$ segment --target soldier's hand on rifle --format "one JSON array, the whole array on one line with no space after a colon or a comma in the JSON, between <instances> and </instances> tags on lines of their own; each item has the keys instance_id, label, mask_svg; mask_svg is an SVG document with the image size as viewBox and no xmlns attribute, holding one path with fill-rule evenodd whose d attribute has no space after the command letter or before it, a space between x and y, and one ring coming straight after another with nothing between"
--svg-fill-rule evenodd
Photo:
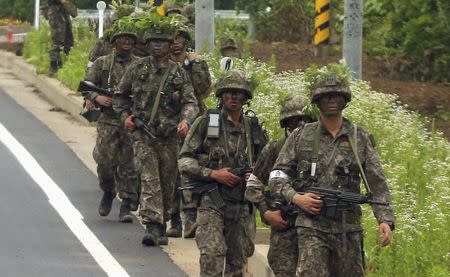
<instances>
[{"instance_id":1,"label":"soldier's hand on rifle","mask_svg":"<svg viewBox=\"0 0 450 277\"><path fill-rule=\"evenodd\" d=\"M126 130L131 133L135 131L136 130L136 126L133 120L134 116L132 115L129 116L125 119L124 124Z\"/></svg>"},{"instance_id":2,"label":"soldier's hand on rifle","mask_svg":"<svg viewBox=\"0 0 450 277\"><path fill-rule=\"evenodd\" d=\"M194 60L198 59L198 57L197 53L193 52L188 52L187 57L190 62L194 61Z\"/></svg>"},{"instance_id":3,"label":"soldier's hand on rifle","mask_svg":"<svg viewBox=\"0 0 450 277\"><path fill-rule=\"evenodd\" d=\"M305 211L311 214L316 215L320 213L321 208L323 204L323 202L319 196L315 194L311 193L307 193L303 194L296 194L292 199L292 203L293 203L300 208Z\"/></svg>"},{"instance_id":4,"label":"soldier's hand on rifle","mask_svg":"<svg viewBox=\"0 0 450 277\"><path fill-rule=\"evenodd\" d=\"M94 103L90 100L88 99L83 100L85 101L84 103L84 107L89 110L94 108L95 107Z\"/></svg>"},{"instance_id":5,"label":"soldier's hand on rifle","mask_svg":"<svg viewBox=\"0 0 450 277\"><path fill-rule=\"evenodd\" d=\"M105 96L101 95L98 96L94 98L95 102L96 102L101 105L106 107L110 107L112 104L112 98L110 97Z\"/></svg>"},{"instance_id":6,"label":"soldier's hand on rifle","mask_svg":"<svg viewBox=\"0 0 450 277\"><path fill-rule=\"evenodd\" d=\"M282 231L286 229L288 225L288 222L282 219L281 210L272 211L268 210L263 214L264 219L277 231Z\"/></svg>"},{"instance_id":7,"label":"soldier's hand on rifle","mask_svg":"<svg viewBox=\"0 0 450 277\"><path fill-rule=\"evenodd\" d=\"M221 168L223 169L214 170L213 169L210 177L214 180L222 184L230 187L234 187L240 183L242 179L239 177L230 172L230 168Z\"/></svg>"},{"instance_id":8,"label":"soldier's hand on rifle","mask_svg":"<svg viewBox=\"0 0 450 277\"><path fill-rule=\"evenodd\" d=\"M177 128L177 132L180 137L181 138L185 138L188 132L189 128L189 126L186 120L183 120L178 124Z\"/></svg>"},{"instance_id":9,"label":"soldier's hand on rifle","mask_svg":"<svg viewBox=\"0 0 450 277\"><path fill-rule=\"evenodd\" d=\"M389 245L392 240L392 232L390 226L386 223L381 223L379 226L379 232L381 240L381 245L384 247L388 245Z\"/></svg>"}]
</instances>

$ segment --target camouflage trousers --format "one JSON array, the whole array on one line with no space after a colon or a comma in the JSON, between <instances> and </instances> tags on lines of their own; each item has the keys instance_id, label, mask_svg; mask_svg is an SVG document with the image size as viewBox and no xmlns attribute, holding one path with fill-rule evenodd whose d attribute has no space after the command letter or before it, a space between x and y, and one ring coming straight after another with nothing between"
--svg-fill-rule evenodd
<instances>
[{"instance_id":1,"label":"camouflage trousers","mask_svg":"<svg viewBox=\"0 0 450 277\"><path fill-rule=\"evenodd\" d=\"M250 236L249 223L250 209L248 204L241 204L227 203L221 212L208 196L204 195L201 199L201 203L198 210L197 221L198 224L196 236L196 242L200 252L200 276L204 277L217 276L244 276L244 267L248 258L254 253L254 243Z\"/></svg>"},{"instance_id":2,"label":"camouflage trousers","mask_svg":"<svg viewBox=\"0 0 450 277\"><path fill-rule=\"evenodd\" d=\"M299 246L297 242L298 238L297 232L296 228L293 226L283 231L278 231L272 228L270 236L270 246L269 251L267 256L269 264L274 273L278 277L290 277L295 276L297 266L298 256L298 248Z\"/></svg>"},{"instance_id":3,"label":"camouflage trousers","mask_svg":"<svg viewBox=\"0 0 450 277\"><path fill-rule=\"evenodd\" d=\"M96 145L93 151L93 157L97 164L97 171L100 188L106 192L119 192L119 197L123 199L128 198L136 201L138 197L138 181L133 159L133 150L130 135L126 133L124 127L97 122L97 134Z\"/></svg>"},{"instance_id":4,"label":"camouflage trousers","mask_svg":"<svg viewBox=\"0 0 450 277\"><path fill-rule=\"evenodd\" d=\"M199 199L193 196L191 191L189 190L185 190L181 191L177 189L182 186L186 180L178 171L176 182L175 184L175 188L171 210L171 214L179 214L180 210L191 209L198 209ZM180 150L183 144L183 143L180 144Z\"/></svg>"},{"instance_id":5,"label":"camouflage trousers","mask_svg":"<svg viewBox=\"0 0 450 277\"><path fill-rule=\"evenodd\" d=\"M61 53L62 49L67 55L73 46L73 37L71 20L69 15L59 6L50 5L48 12L48 18L50 27L51 39L51 46L49 51L50 61L57 62L60 67L62 63L60 51Z\"/></svg>"},{"instance_id":6,"label":"camouflage trousers","mask_svg":"<svg viewBox=\"0 0 450 277\"><path fill-rule=\"evenodd\" d=\"M346 232L347 248L345 254L343 250L342 234L325 233L320 231L309 228L297 227L299 251L299 255L296 276L321 277L360 277L364 275L362 256L362 244L363 236L362 232Z\"/></svg>"},{"instance_id":7,"label":"camouflage trousers","mask_svg":"<svg viewBox=\"0 0 450 277\"><path fill-rule=\"evenodd\" d=\"M179 149L177 138L164 138L150 139L146 134L142 134L139 130L133 134L134 140L133 146L135 154L135 162L140 176L141 182L140 216L144 225L151 222L163 224L170 219L170 209L173 201L173 197L178 168L177 165L177 157Z\"/></svg>"}]
</instances>

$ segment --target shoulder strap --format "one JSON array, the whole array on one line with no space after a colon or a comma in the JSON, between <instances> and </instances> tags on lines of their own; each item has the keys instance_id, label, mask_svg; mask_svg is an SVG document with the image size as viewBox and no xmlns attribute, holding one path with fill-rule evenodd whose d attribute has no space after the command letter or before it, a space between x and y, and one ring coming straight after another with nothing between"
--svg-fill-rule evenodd
<instances>
[{"instance_id":1,"label":"shoulder strap","mask_svg":"<svg viewBox=\"0 0 450 277\"><path fill-rule=\"evenodd\" d=\"M175 68L175 70L177 65L173 63L169 63L169 67L166 70L161 80L159 88L152 108L149 122L150 126L153 122L159 105L162 89L163 89L168 76L171 71Z\"/></svg>"},{"instance_id":2,"label":"shoulder strap","mask_svg":"<svg viewBox=\"0 0 450 277\"><path fill-rule=\"evenodd\" d=\"M311 161L311 174L310 174L313 178L316 174L316 171L317 167L319 150L320 146L320 136L321 126L320 121L319 121L316 127L315 132L313 144L313 147Z\"/></svg>"},{"instance_id":3,"label":"shoulder strap","mask_svg":"<svg viewBox=\"0 0 450 277\"><path fill-rule=\"evenodd\" d=\"M353 140L349 135L349 142L351 146L353 152L360 171L367 193L371 193L366 176L361 163L359 157L357 150L357 125L352 125L354 126L353 130L354 128Z\"/></svg>"},{"instance_id":4,"label":"shoulder strap","mask_svg":"<svg viewBox=\"0 0 450 277\"><path fill-rule=\"evenodd\" d=\"M244 115L244 126L246 135L247 149L248 153L247 153L249 160L249 164L252 165L254 164L253 148L252 139L251 128L250 124L251 118Z\"/></svg>"}]
</instances>

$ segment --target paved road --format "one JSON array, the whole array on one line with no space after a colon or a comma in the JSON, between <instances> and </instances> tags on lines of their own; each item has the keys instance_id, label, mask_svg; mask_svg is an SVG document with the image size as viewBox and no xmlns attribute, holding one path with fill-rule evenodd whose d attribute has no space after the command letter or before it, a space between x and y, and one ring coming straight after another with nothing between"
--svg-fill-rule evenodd
<instances>
[{"instance_id":1,"label":"paved road","mask_svg":"<svg viewBox=\"0 0 450 277\"><path fill-rule=\"evenodd\" d=\"M0 182L2 190L0 197L0 214L1 218L0 241L0 276L105 276L108 269L117 268L107 262L100 267L98 260L111 261L105 258L107 253L130 276L186 276L169 258L160 248L141 247L140 240L143 234L143 228L136 223L132 224L122 224L117 221L118 216L119 202L115 201L111 214L106 218L98 216L97 207L101 194L96 182L96 178L64 143L59 140L48 128L19 106L0 89L0 127L4 126L38 163L42 169L51 179L38 184L42 179L33 180L29 173L20 163L5 143L0 143ZM71 205L63 203L64 197L53 199L50 204L51 197L43 191L42 186L51 188L53 183L62 190L76 209L71 209ZM73 232L85 225L102 244L97 245L89 238L83 242ZM78 217L63 219L59 214L67 211L78 210L83 219L69 227ZM94 258L86 245L94 246L101 255ZM6 137L0 133L0 142ZM101 251L102 246L106 247L105 252Z\"/></svg>"}]
</instances>

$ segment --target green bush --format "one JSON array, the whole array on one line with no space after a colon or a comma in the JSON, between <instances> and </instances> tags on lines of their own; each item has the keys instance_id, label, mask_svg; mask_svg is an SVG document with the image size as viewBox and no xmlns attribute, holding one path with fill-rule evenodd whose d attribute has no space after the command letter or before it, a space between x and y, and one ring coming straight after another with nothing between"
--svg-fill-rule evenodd
<instances>
[{"instance_id":1,"label":"green bush","mask_svg":"<svg viewBox=\"0 0 450 277\"><path fill-rule=\"evenodd\" d=\"M30 32L27 35L23 50L23 56L26 61L36 66L37 72L43 74L47 74L49 70L49 52L51 40L50 37L50 31L49 26L47 21L42 17L40 21L40 26L39 30L34 29Z\"/></svg>"}]
</instances>

